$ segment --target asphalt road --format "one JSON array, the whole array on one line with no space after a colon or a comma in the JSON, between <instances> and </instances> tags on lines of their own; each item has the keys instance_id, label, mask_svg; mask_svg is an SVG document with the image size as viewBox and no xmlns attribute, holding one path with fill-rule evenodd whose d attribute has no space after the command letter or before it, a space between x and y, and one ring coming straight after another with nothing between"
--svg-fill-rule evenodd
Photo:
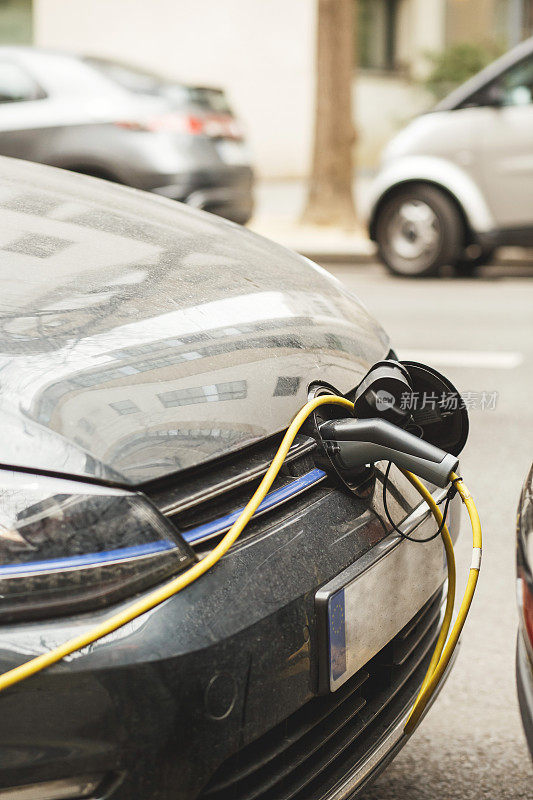
<instances>
[{"instance_id":1,"label":"asphalt road","mask_svg":"<svg viewBox=\"0 0 533 800\"><path fill-rule=\"evenodd\" d=\"M360 297L386 328L399 355L416 350L421 359L446 373L461 392L472 392L471 399L477 407L499 392L495 409L473 408L470 414L471 432L461 462L461 471L481 513L484 537L483 565L478 592L462 638L461 652L452 675L424 722L401 753L364 795L365 800L515 800L533 797L533 772L520 723L515 684L514 659L517 624L515 581L515 516L521 486L533 457L533 268L497 265L484 270L478 279L405 280L392 278L378 265L360 266L324 265ZM463 518L462 535L458 544L458 593L469 565L471 541L467 518Z\"/></svg>"}]
</instances>

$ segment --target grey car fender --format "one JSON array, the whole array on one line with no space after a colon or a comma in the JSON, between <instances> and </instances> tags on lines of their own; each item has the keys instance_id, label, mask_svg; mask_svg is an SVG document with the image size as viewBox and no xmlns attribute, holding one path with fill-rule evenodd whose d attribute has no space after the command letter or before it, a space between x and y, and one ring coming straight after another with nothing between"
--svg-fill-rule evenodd
<instances>
[{"instance_id":1,"label":"grey car fender","mask_svg":"<svg viewBox=\"0 0 533 800\"><path fill-rule=\"evenodd\" d=\"M471 177L461 167L446 159L432 156L413 155L399 158L385 164L376 177L371 187L369 213L369 223L370 237L374 238L377 213L382 198L392 189L403 184L414 181L427 182L441 187L454 196L462 208L470 226L475 233L490 233L496 226L493 216L479 187Z\"/></svg>"}]
</instances>

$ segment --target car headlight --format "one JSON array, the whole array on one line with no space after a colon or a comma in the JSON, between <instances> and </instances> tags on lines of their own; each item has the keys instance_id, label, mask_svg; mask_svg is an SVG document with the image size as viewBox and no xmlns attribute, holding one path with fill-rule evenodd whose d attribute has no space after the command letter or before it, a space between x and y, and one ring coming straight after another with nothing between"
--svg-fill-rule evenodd
<instances>
[{"instance_id":1,"label":"car headlight","mask_svg":"<svg viewBox=\"0 0 533 800\"><path fill-rule=\"evenodd\" d=\"M69 480L2 470L0 474L0 619L4 621L32 618L99 607L145 589L189 566L195 559L193 552L176 531L141 494L133 492Z\"/></svg>"}]
</instances>

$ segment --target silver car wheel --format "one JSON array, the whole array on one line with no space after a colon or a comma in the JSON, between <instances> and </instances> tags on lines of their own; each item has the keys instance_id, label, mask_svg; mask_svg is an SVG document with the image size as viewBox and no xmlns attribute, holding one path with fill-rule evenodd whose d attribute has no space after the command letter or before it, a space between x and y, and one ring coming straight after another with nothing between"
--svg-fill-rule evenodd
<instances>
[{"instance_id":1,"label":"silver car wheel","mask_svg":"<svg viewBox=\"0 0 533 800\"><path fill-rule=\"evenodd\" d=\"M424 255L429 262L435 257L439 249L441 232L438 218L429 205L421 200L409 199L399 205L389 222L388 236L391 248L406 262L419 259ZM419 267L418 263L413 265L415 272ZM405 264L406 269L409 264Z\"/></svg>"},{"instance_id":2,"label":"silver car wheel","mask_svg":"<svg viewBox=\"0 0 533 800\"><path fill-rule=\"evenodd\" d=\"M443 265L454 265L464 249L465 230L459 207L437 187L420 183L398 188L392 195L386 196L377 209L373 229L380 257L393 274L408 277L423 277L436 276Z\"/></svg>"}]
</instances>

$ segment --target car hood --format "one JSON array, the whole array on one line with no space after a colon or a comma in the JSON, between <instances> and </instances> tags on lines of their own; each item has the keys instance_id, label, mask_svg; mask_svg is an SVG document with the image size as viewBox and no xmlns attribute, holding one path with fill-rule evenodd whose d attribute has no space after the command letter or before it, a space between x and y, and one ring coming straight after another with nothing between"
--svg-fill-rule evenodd
<instances>
[{"instance_id":1,"label":"car hood","mask_svg":"<svg viewBox=\"0 0 533 800\"><path fill-rule=\"evenodd\" d=\"M0 417L2 433L0 462L4 465L137 485L205 462L285 429L307 398L308 384L323 379L345 392L357 385L371 364L388 353L388 337L362 305L337 281L309 261L236 225L166 200L93 179L22 162L0 159L0 199L2 263L0 274Z\"/></svg>"}]
</instances>

